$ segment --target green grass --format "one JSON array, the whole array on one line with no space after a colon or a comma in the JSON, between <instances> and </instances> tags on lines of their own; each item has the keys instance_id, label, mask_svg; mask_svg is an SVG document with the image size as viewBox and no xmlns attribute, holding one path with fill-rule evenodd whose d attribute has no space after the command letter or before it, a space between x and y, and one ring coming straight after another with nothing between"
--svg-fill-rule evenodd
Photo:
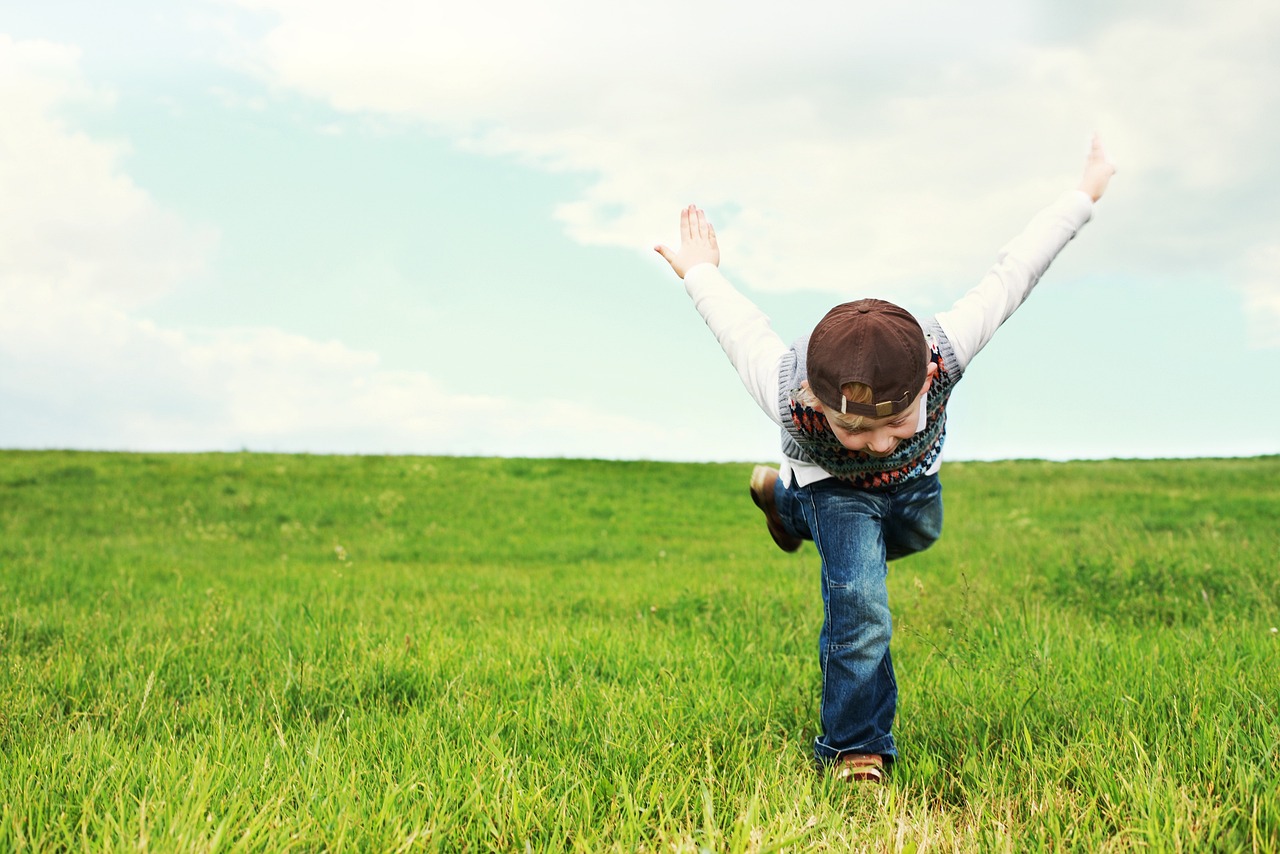
<instances>
[{"instance_id":1,"label":"green grass","mask_svg":"<svg viewBox=\"0 0 1280 854\"><path fill-rule=\"evenodd\" d=\"M901 759L887 788L838 786L809 769L817 706L818 561L810 544L795 556L776 551L745 491L750 466L486 459L0 452L0 850L434 851L1157 850L1280 851L1280 478L1280 459L1130 462L952 464L943 469L947 530L935 548L891 566Z\"/></svg>"}]
</instances>

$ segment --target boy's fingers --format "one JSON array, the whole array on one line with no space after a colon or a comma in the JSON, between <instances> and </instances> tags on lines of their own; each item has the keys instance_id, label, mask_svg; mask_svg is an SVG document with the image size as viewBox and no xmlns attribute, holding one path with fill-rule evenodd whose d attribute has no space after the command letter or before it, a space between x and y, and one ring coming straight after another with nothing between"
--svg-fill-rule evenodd
<instances>
[{"instance_id":1,"label":"boy's fingers","mask_svg":"<svg viewBox=\"0 0 1280 854\"><path fill-rule=\"evenodd\" d=\"M670 264L672 260L673 256L672 252L666 245L658 245L654 247L655 251L659 254Z\"/></svg>"},{"instance_id":2,"label":"boy's fingers","mask_svg":"<svg viewBox=\"0 0 1280 854\"><path fill-rule=\"evenodd\" d=\"M691 204L681 210L680 221L682 242L707 241L715 242L714 230L707 218L704 211Z\"/></svg>"},{"instance_id":3,"label":"boy's fingers","mask_svg":"<svg viewBox=\"0 0 1280 854\"><path fill-rule=\"evenodd\" d=\"M1089 159L1112 165L1109 157L1099 135L1095 133L1092 138L1089 155Z\"/></svg>"}]
</instances>

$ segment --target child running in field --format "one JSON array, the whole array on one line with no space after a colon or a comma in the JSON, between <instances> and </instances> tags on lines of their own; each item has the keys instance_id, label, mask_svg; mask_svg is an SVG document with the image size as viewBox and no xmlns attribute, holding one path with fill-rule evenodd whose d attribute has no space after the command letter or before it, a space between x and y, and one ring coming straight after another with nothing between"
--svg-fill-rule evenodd
<instances>
[{"instance_id":1,"label":"child running in field","mask_svg":"<svg viewBox=\"0 0 1280 854\"><path fill-rule=\"evenodd\" d=\"M1055 257L1087 221L1115 171L1095 135L1079 185L1042 211L998 254L995 266L947 311L919 320L893 303L866 298L836 306L808 334L789 346L773 332L768 318L720 274L716 233L702 210L691 205L680 213L680 248L654 247L678 276L756 402L782 430L782 470L757 466L749 488L776 545L789 553L812 539L821 559L821 590L824 618L819 640L822 686L819 735L814 746L816 761L842 779L879 781L897 753L891 729L896 709L897 690L890 653L891 620L886 587L887 562L928 548L940 535L943 511L938 474L948 398L972 359L1024 300Z\"/></svg>"}]
</instances>

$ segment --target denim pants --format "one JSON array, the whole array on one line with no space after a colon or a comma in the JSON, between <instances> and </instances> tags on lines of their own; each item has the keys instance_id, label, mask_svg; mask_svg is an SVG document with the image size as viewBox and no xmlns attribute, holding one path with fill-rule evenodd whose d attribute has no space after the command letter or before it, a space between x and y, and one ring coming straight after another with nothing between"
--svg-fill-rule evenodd
<instances>
[{"instance_id":1,"label":"denim pants","mask_svg":"<svg viewBox=\"0 0 1280 854\"><path fill-rule=\"evenodd\" d=\"M787 486L778 478L774 496L783 524L793 535L813 541L820 556L824 618L818 646L822 676L821 733L815 740L815 756L820 763L835 761L842 753L876 753L892 761L896 750L891 730L896 708L897 690L889 648L892 629L886 584L887 562L929 547L941 533L943 513L940 484L935 473L883 491L860 490L832 477L804 486Z\"/></svg>"}]
</instances>

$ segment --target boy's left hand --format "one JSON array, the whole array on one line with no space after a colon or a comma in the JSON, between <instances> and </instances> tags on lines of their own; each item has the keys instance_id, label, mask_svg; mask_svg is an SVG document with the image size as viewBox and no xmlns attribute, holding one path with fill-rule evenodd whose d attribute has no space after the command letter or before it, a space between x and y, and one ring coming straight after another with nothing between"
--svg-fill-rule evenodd
<instances>
[{"instance_id":1,"label":"boy's left hand","mask_svg":"<svg viewBox=\"0 0 1280 854\"><path fill-rule=\"evenodd\" d=\"M1086 159L1085 168L1078 189L1088 194L1095 203L1099 200L1105 191L1110 179L1116 172L1115 167L1110 161L1098 135L1092 137L1090 151Z\"/></svg>"},{"instance_id":2,"label":"boy's left hand","mask_svg":"<svg viewBox=\"0 0 1280 854\"><path fill-rule=\"evenodd\" d=\"M681 211L680 219L681 233L681 243L677 252L664 245L660 245L653 247L671 266L674 271L682 280L688 270L700 263L709 263L718 266L720 255L714 229L702 210L691 204Z\"/></svg>"}]
</instances>

